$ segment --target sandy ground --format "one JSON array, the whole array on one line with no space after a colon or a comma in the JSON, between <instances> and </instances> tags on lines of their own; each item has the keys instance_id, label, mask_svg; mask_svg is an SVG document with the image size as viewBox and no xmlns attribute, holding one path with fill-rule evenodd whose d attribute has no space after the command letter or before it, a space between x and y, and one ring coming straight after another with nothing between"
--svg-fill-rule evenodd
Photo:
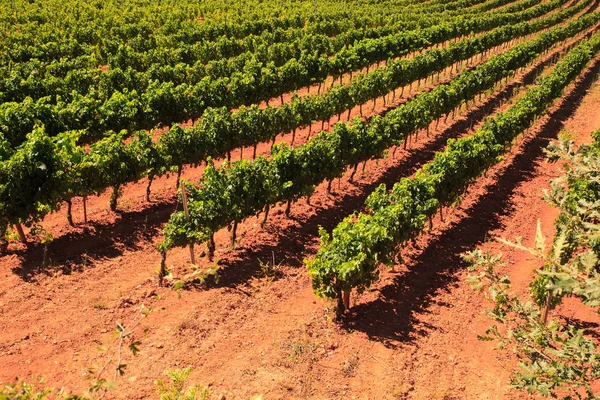
<instances>
[{"instance_id":1,"label":"sandy ground","mask_svg":"<svg viewBox=\"0 0 600 400\"><path fill-rule=\"evenodd\" d=\"M228 233L225 229L216 235L220 280L209 279L206 288L195 287L177 292L155 285L159 257L156 249L164 222L175 207L173 177L157 180L153 205L144 203L145 182L127 186L118 214L107 211L107 195L89 200L90 224L68 228L63 210L48 217L43 224L56 238L47 246L36 244L29 250L11 244L11 253L0 260L0 381L43 375L48 385L79 392L88 388L87 368L104 365L117 342L111 334L117 321L129 326L142 305L153 308L134 335L141 342L138 356L123 352L126 373L118 382L119 391L109 392L107 398L149 398L157 394L153 383L166 369L193 366L190 382L208 386L214 398L245 399L260 393L267 399L517 399L526 397L508 387L515 360L511 352L494 350L494 344L476 340L490 323L482 313L488 306L483 295L471 290L460 254L477 246L497 251L501 247L488 239L493 235L524 237L526 243L532 242L538 218L549 236L557 213L541 199L542 190L561 172L560 165L546 163L542 149L565 128L581 142L589 141L592 130L600 129L600 85L592 80L600 69L598 60L562 99L515 145L508 157L469 189L459 206L445 211L445 220L434 219L434 228L401 251L407 263L382 272L382 278L370 291L352 297L353 308L342 324L332 321L332 303L315 298L302 259L313 256L318 246L318 226L332 229L344 216L359 209L366 196L380 183L392 183L410 174L444 148L447 139L468 134L490 113L505 109L510 104L502 101L523 93L514 82L523 79L521 75L427 135L423 134L406 150L400 148L393 157L367 163L365 173L353 184L346 177L334 183L332 195L321 184L308 206L303 199L292 206L292 218L286 219L281 205L272 209L266 228L259 228L260 216L250 218L239 226L237 250L227 249ZM523 295L537 265L526 253L502 248L515 290ZM170 252L168 261L177 277L182 275L189 260L187 248ZM568 301L557 312L595 324L598 317L581 311L576 302ZM185 169L184 178L193 180L201 174L201 169ZM374 113L385 110L379 100ZM81 219L75 202L76 221ZM204 258L198 264L209 267Z\"/></svg>"}]
</instances>

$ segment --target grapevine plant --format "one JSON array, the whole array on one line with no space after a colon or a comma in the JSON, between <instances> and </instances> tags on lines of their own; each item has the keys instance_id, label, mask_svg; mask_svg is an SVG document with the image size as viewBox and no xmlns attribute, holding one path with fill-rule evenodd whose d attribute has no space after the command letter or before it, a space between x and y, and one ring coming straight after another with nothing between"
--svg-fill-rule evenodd
<instances>
[{"instance_id":1,"label":"grapevine plant","mask_svg":"<svg viewBox=\"0 0 600 400\"><path fill-rule=\"evenodd\" d=\"M538 80L538 84L530 89L507 111L487 120L482 128L474 135L456 140L450 140L446 150L437 154L433 161L427 164L411 178L404 178L393 186L389 192L383 184L365 201L366 212L345 218L331 233L322 235L321 248L314 259L305 261L313 281L313 288L318 295L335 298L342 289L356 288L361 291L377 279L380 263L392 263L396 247L418 234L424 229L425 221L443 205L452 204L468 185L488 168L497 162L515 137L529 127L536 117L543 114L549 105L580 72L600 49L600 34L595 34L591 39L584 42L572 50L560 61L549 75Z\"/></svg>"}]
</instances>

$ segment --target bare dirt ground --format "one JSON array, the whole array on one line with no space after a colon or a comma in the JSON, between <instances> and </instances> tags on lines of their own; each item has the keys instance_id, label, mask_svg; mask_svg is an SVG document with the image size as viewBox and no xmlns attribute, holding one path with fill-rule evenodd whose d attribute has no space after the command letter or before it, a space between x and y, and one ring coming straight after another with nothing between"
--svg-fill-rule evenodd
<instances>
[{"instance_id":1,"label":"bare dirt ground","mask_svg":"<svg viewBox=\"0 0 600 400\"><path fill-rule=\"evenodd\" d=\"M368 163L364 175L356 183L335 182L331 196L321 184L309 207L304 199L293 205L291 219L284 218L282 205L272 209L267 227L260 229L260 216L239 225L237 251L224 248L229 234L224 230L216 235L220 279L204 288L197 287L177 292L155 285L159 258L156 248L164 222L173 209L173 178L158 181L154 206L144 205L144 183L130 186L117 214L107 211L106 196L90 200L92 223L68 229L62 211L44 222L56 239L46 247L37 243L29 252L20 247L0 260L0 381L43 376L47 385L80 392L88 387L87 368L103 365L116 340L111 334L117 321L128 325L143 304L155 310L140 322L149 332L138 331L140 353L135 357L124 351L125 374L108 398L150 398L156 394L153 382L167 369L193 366L190 382L209 386L214 398L245 399L260 393L266 399L294 398L329 399L519 399L527 396L509 389L509 378L516 362L510 350L496 351L493 344L476 340L490 323L482 313L489 306L482 295L469 288L465 266L458 254L478 246L497 251L501 247L488 239L493 235L524 237L526 243L532 242L538 218L549 236L557 213L541 199L542 190L561 172L560 165L546 164L542 149L565 128L582 143L590 140L589 134L600 127L600 85L594 79L600 69L598 59L583 77L513 149L506 159L470 188L459 207L445 211L445 220L434 219L434 229L401 251L407 263L382 272L382 278L370 291L352 297L353 308L341 325L332 321L331 303L314 297L302 260L313 255L318 247L318 227L333 228L341 218L361 206L366 195L379 183L391 183L412 172L444 147L447 138L464 135L490 112L507 107L500 100L519 88L500 90L441 127L439 134L420 138L394 157ZM526 286L538 266L527 254L502 248L516 292L526 295ZM567 302L557 311L567 317L582 319L593 328L599 322L596 316L581 311L576 302ZM187 248L170 252L168 262L179 277L190 260ZM185 178L196 178L198 171L189 169ZM261 267L275 259L275 267ZM201 267L210 266L203 258Z\"/></svg>"}]
</instances>

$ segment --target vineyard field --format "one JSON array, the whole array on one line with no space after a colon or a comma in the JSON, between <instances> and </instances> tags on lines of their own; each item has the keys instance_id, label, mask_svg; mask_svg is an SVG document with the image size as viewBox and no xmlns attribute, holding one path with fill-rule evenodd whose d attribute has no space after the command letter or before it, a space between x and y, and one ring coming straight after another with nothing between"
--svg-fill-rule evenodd
<instances>
[{"instance_id":1,"label":"vineyard field","mask_svg":"<svg viewBox=\"0 0 600 400\"><path fill-rule=\"evenodd\" d=\"M414 399L511 399L577 396L591 400L600 396L600 183L600 0L270 0L230 1L0 0L0 327L0 399Z\"/></svg>"}]
</instances>

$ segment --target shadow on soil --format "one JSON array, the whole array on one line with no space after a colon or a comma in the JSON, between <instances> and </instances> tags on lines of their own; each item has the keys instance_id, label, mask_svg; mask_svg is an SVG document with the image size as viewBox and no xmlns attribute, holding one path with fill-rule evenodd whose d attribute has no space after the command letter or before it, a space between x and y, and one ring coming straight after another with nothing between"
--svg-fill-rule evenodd
<instances>
[{"instance_id":1,"label":"shadow on soil","mask_svg":"<svg viewBox=\"0 0 600 400\"><path fill-rule=\"evenodd\" d=\"M91 221L79 232L71 232L57 238L46 245L38 244L32 244L29 249L12 252L20 257L22 261L20 265L14 267L12 271L26 281L33 280L39 274L52 275L59 271L64 274L80 271L102 259L112 259L122 255L125 250L132 250L141 249L144 244L152 243L156 236L162 234L161 227L174 210L176 205L175 201L168 201L155 203L141 211L119 212L120 216L118 221L114 223L104 223Z\"/></svg>"},{"instance_id":2,"label":"shadow on soil","mask_svg":"<svg viewBox=\"0 0 600 400\"><path fill-rule=\"evenodd\" d=\"M535 165L545 159L543 150L551 140L556 138L564 123L575 111L600 70L600 60L596 60L594 64L563 99L560 108L551 114L550 120L538 129L541 133L526 142L523 152L517 154L511 164L501 171L495 183L487 188L487 192L477 200L473 206L466 210L466 216L453 226L438 236L434 237L418 257L411 262L412 266L407 272L397 275L390 284L379 289L380 295L375 301L356 306L344 322L345 328L364 332L374 340L380 341L392 347L399 342L410 342L420 335L426 334L427 327L420 323L417 317L422 313L426 313L429 305L436 302L436 294L454 284L457 279L455 273L466 266L459 254L472 249L484 241L488 232L500 228L500 219L511 214L513 210L512 196L516 188L522 183L532 178Z\"/></svg>"}]
</instances>

